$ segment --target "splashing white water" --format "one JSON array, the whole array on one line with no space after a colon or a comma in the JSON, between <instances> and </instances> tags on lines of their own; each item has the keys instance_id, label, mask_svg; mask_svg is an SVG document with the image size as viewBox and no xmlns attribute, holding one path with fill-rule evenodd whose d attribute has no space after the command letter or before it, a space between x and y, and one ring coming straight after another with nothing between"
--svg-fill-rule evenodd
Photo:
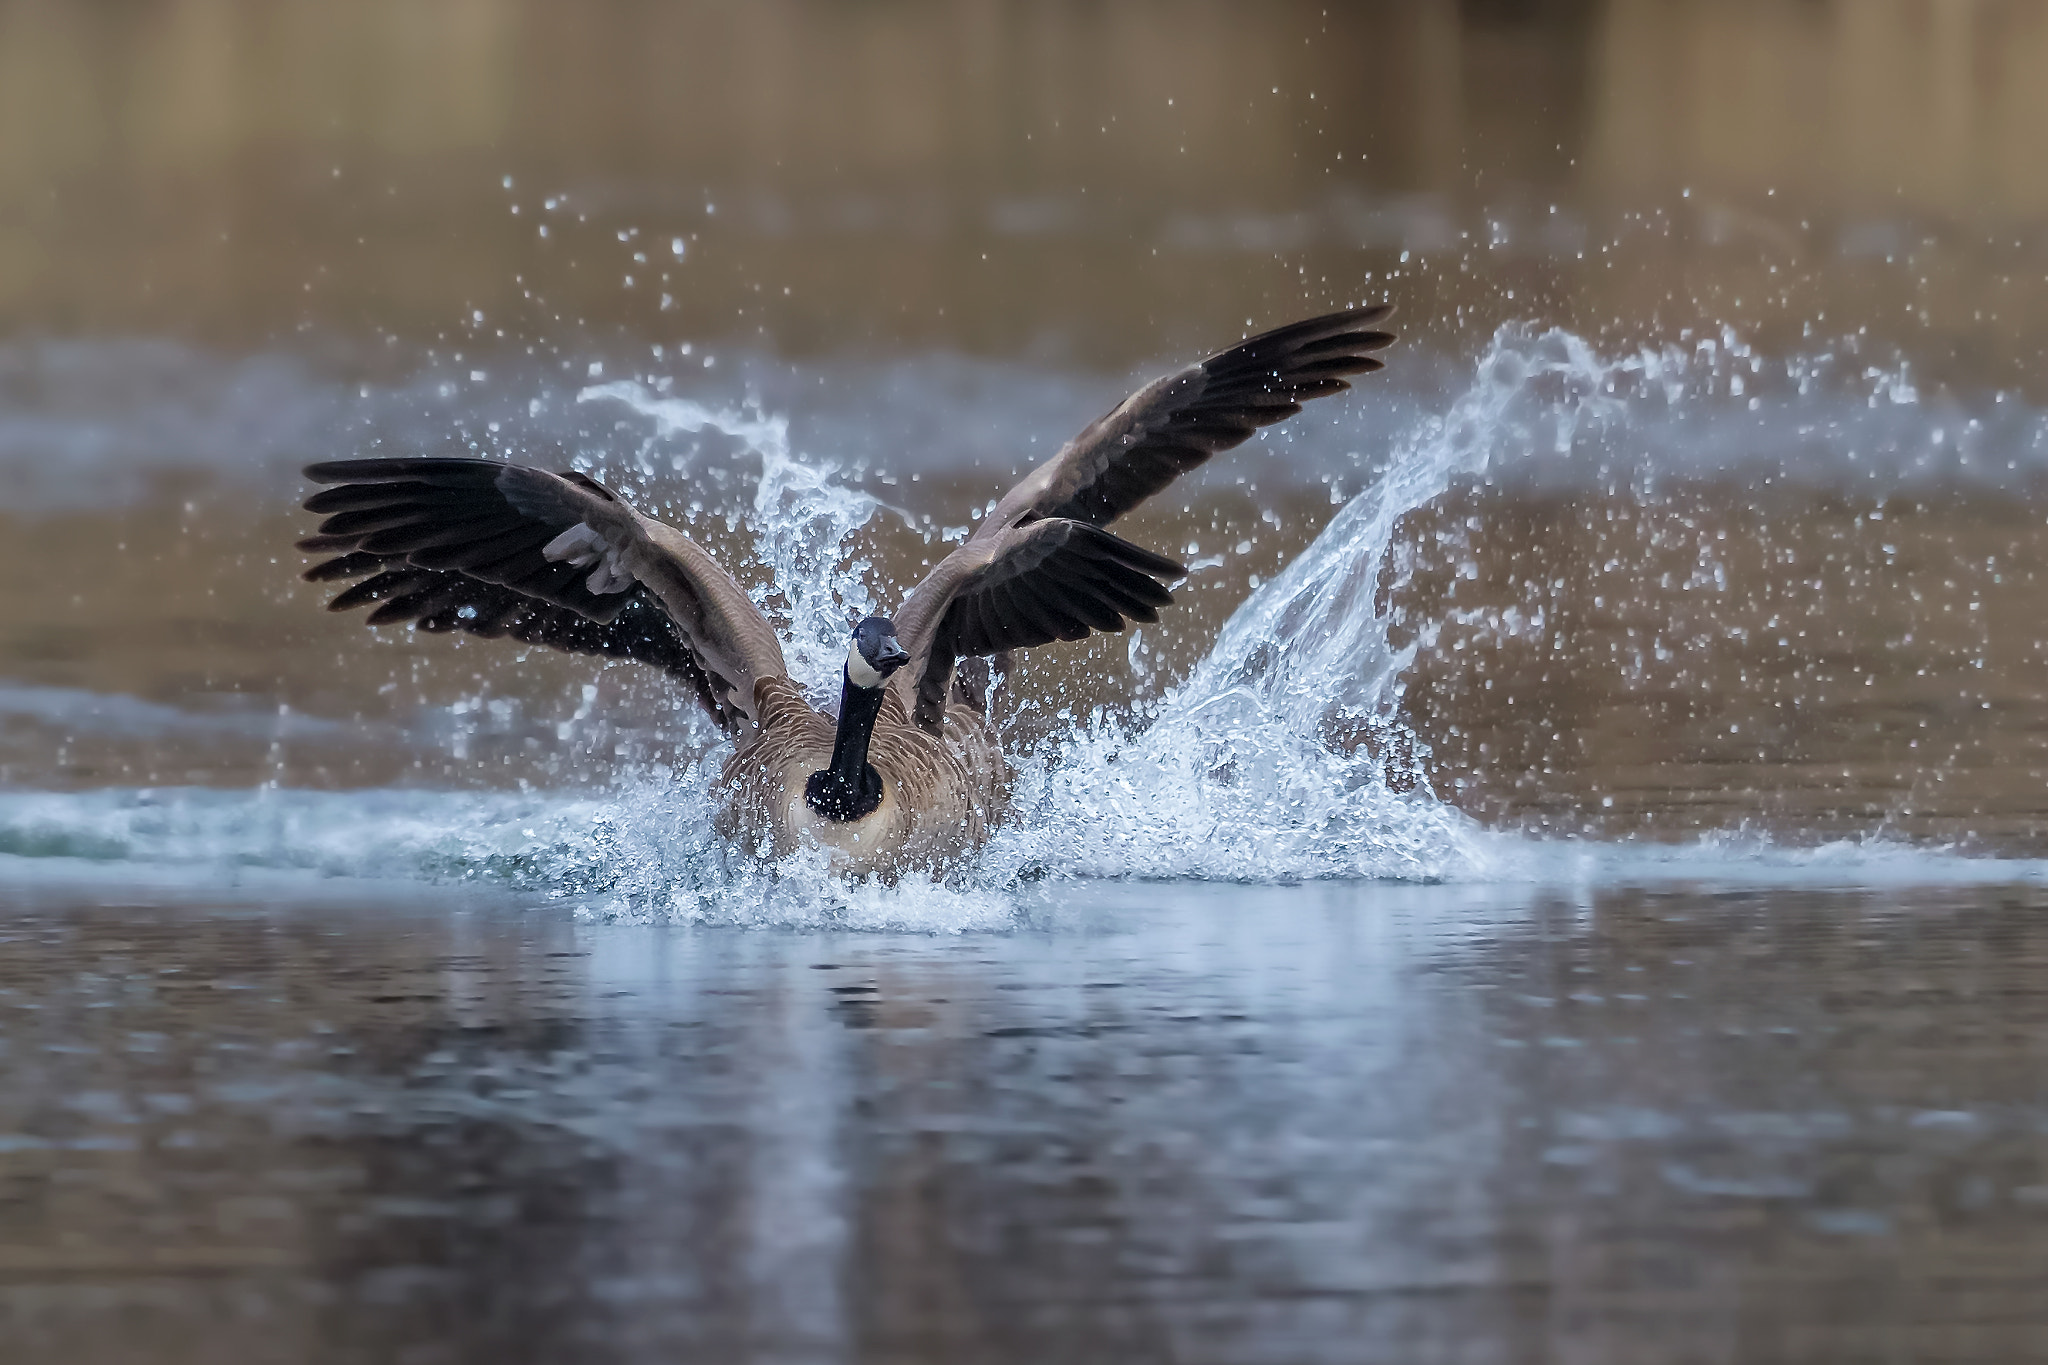
<instances>
[{"instance_id":1,"label":"splashing white water","mask_svg":"<svg viewBox=\"0 0 2048 1365\"><path fill-rule=\"evenodd\" d=\"M718 747L671 775L623 778L610 794L225 791L18 793L0 798L0 858L84 864L487 882L564 899L599 917L945 931L1012 923L1021 879L1078 875L1283 881L1319 877L1445 879L1582 876L1573 853L1486 831L1421 786L1397 719L1403 675L1434 637L1427 624L1399 644L1375 593L1397 576L1400 520L1466 480L1596 459L1604 469L1652 469L1661 421L1727 381L1724 345L1702 361L1680 352L1643 352L1610 361L1568 333L1504 329L1446 412L1398 441L1369 490L1347 502L1316 542L1237 610L1186 682L1156 700L1142 729L1097 722L1019 757L1013 817L981 857L943 881L886 887L841 883L804 858L765 869L737 855L710 831L706 818ZM586 388L580 402L618 405L645 433L616 472L651 479L683 472L703 450L750 453L761 469L746 518L772 576L758 598L781 626L792 671L820 700L834 692L849 612L874 611L855 544L881 504L839 482L831 461L795 457L784 418L667 397L635 382ZM1704 847L1700 858L1677 852L1672 876L1708 863L1757 863L1758 852ZM1615 852L1613 866L1643 867L1643 855Z\"/></svg>"},{"instance_id":2,"label":"splashing white water","mask_svg":"<svg viewBox=\"0 0 2048 1365\"><path fill-rule=\"evenodd\" d=\"M836 697L849 619L873 613L874 606L864 580L870 564L864 556L845 557L846 547L880 506L872 497L836 482L839 467L830 461L800 462L791 451L787 418L743 410L714 409L689 400L658 395L637 382L623 381L585 388L578 402L617 402L652 425L637 454L640 473L684 469L686 458L676 450L678 438L714 432L736 441L761 461L761 474L752 502L751 525L761 557L769 569L768 584L755 593L756 602L779 623L790 673L817 701Z\"/></svg>"},{"instance_id":3,"label":"splashing white water","mask_svg":"<svg viewBox=\"0 0 2048 1365\"><path fill-rule=\"evenodd\" d=\"M1442 418L1427 424L1395 450L1377 482L1347 504L1310 548L1236 611L1193 676L1154 706L1150 725L1134 735L1111 723L1076 734L1020 760L1013 819L959 884L1001 888L1023 873L1276 880L1332 876L1423 879L1501 875L1522 841L1487 833L1414 780L1390 781L1388 751L1408 744L1395 718L1403 674L1428 636L1397 648L1389 636L1390 618L1374 599L1402 518L1498 461L1536 454L1560 456L1622 409L1616 381L1652 369L1666 383L1672 362L1602 361L1583 340L1566 333L1504 329L1478 364L1473 381ZM586 392L624 403L655 423L657 438L714 427L754 448L764 469L755 505L765 551L794 603L808 605L810 629L844 628L816 604L843 593L864 565L838 568L839 551L876 506L832 487L828 465L799 476L782 424L654 396L633 384ZM791 653L810 641L798 630Z\"/></svg>"},{"instance_id":4,"label":"splashing white water","mask_svg":"<svg viewBox=\"0 0 2048 1365\"><path fill-rule=\"evenodd\" d=\"M1613 402L1602 394L1605 367L1578 337L1508 330L1496 338L1470 386L1448 411L1395 451L1378 482L1345 505L1313 545L1234 613L1193 675L1159 704L1151 726L1133 737L1112 726L1072 738L1025 778L1019 796L1020 818L1004 842L1051 865L1099 875L1192 876L1254 880L1334 876L1428 879L1490 874L1516 842L1491 835L1408 779L1405 793L1389 781L1388 748L1401 742L1394 711L1419 641L1397 648L1389 638L1390 618L1374 600L1401 519L1507 454L1568 450L1579 427Z\"/></svg>"}]
</instances>

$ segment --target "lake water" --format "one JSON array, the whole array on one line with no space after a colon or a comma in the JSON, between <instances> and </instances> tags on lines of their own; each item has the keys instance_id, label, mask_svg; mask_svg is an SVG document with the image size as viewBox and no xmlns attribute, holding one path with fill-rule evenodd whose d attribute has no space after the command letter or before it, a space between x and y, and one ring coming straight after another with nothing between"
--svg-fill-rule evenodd
<instances>
[{"instance_id":1,"label":"lake water","mask_svg":"<svg viewBox=\"0 0 2048 1365\"><path fill-rule=\"evenodd\" d=\"M2048 1132L2041 912L2048 899L2048 171L2048 11L2000 3L1157 5L370 6L331 15L194 1L141 11L1 4L0 155L0 634L0 1332L45 1360L2048 1360ZM369 631L298 579L302 463L353 454L469 451L590 471L720 552L775 615L800 682L833 690L848 609L887 610L1014 477L1150 375L1291 317L1381 297L1400 307L1388 370L1217 460L1117 527L1195 570L1158 626L1035 654L998 699L1018 778L1015 818L945 881L880 888L745 863L705 823L717 735L659 676L490 643Z\"/></svg>"}]
</instances>

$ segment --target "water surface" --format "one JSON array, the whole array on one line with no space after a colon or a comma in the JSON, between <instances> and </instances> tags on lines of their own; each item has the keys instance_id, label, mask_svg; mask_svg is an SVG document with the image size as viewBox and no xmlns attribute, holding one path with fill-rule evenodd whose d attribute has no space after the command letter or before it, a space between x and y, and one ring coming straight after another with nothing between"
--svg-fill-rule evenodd
<instances>
[{"instance_id":1,"label":"water surface","mask_svg":"<svg viewBox=\"0 0 2048 1365\"><path fill-rule=\"evenodd\" d=\"M571 6L532 0L284 12L263 4L0 4L0 1009L0 1337L51 1360L2019 1360L2045 1357L2039 914L2048 867L2048 535L2046 11L2007 3L990 4ZM704 823L721 740L659 677L490 643L368 631L299 580L304 462L360 454L462 451L592 472L719 552L775 620L800 683L832 694L848 611L888 610L1017 475L1145 379L1263 326L1379 298L1400 306L1390 369L1218 460L1117 527L1192 567L1157 627L1036 653L997 700L1018 777L1015 819L944 881L879 888L741 862Z\"/></svg>"},{"instance_id":2,"label":"water surface","mask_svg":"<svg viewBox=\"0 0 2048 1365\"><path fill-rule=\"evenodd\" d=\"M0 998L7 1042L0 1142L9 1175L0 1312L29 1360L388 1360L1352 1361L1357 1359L2036 1360L2041 1352L2048 1129L2041 1088L2043 892L1885 885L1855 891L1690 885L1611 889L1099 887L1035 901L1027 925L1002 938L588 926L497 899L104 892L88 911L72 888L9 890Z\"/></svg>"}]
</instances>

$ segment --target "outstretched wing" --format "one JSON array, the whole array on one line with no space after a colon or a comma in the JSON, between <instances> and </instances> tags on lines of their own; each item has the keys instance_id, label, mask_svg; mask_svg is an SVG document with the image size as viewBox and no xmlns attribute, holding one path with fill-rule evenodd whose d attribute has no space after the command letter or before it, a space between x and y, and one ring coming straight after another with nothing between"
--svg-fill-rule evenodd
<instances>
[{"instance_id":1,"label":"outstretched wing","mask_svg":"<svg viewBox=\"0 0 2048 1365\"><path fill-rule=\"evenodd\" d=\"M1394 335L1377 327L1391 312L1390 304L1344 310L1266 332L1144 387L1085 430L1013 488L985 521L1007 528L1030 518L1066 517L1104 526L1218 453L1244 443L1259 428L1292 417L1306 401L1349 389L1347 377L1382 369L1374 353L1391 344Z\"/></svg>"},{"instance_id":2,"label":"outstretched wing","mask_svg":"<svg viewBox=\"0 0 2048 1365\"><path fill-rule=\"evenodd\" d=\"M899 638L913 659L902 675L914 679L918 723L937 726L957 659L1084 636L1091 630L1122 630L1130 620L1149 622L1172 600L1164 584L1185 574L1183 568L1100 529L1215 454L1243 443L1258 429L1297 414L1306 401L1349 389L1347 378L1383 368L1374 354L1393 342L1392 334L1378 328L1392 307L1379 305L1350 309L1274 329L1146 386L1085 430L1011 489L964 543L928 574L895 617Z\"/></svg>"},{"instance_id":3,"label":"outstretched wing","mask_svg":"<svg viewBox=\"0 0 2048 1365\"><path fill-rule=\"evenodd\" d=\"M911 603L896 619L900 639L911 631L926 637L927 666L916 670L917 692L913 714L921 726L940 726L956 660L1064 641L1084 640L1092 631L1121 632L1129 622L1151 623L1172 598L1164 583L1185 575L1184 567L1083 521L1060 518L1036 521L966 546L945 560L938 569L913 598L946 604L937 622L929 625L912 614Z\"/></svg>"},{"instance_id":4,"label":"outstretched wing","mask_svg":"<svg viewBox=\"0 0 2048 1365\"><path fill-rule=\"evenodd\" d=\"M574 610L457 572L420 569L408 563L403 555L386 556L357 552L319 563L303 575L310 581L358 580L330 602L330 610L343 611L374 603L366 622L372 626L408 622L417 630L434 634L458 631L485 638L507 638L568 652L632 660L663 669L684 682L714 715L727 722L708 679L677 627L647 589L636 584L609 621L593 619Z\"/></svg>"},{"instance_id":5,"label":"outstretched wing","mask_svg":"<svg viewBox=\"0 0 2048 1365\"><path fill-rule=\"evenodd\" d=\"M307 510L327 514L319 533L298 543L304 551L340 553L306 572L308 580L361 579L329 603L333 611L377 603L370 624L411 621L417 629L511 638L574 652L633 659L666 669L687 682L722 723L733 729L754 723L754 682L786 672L775 633L742 589L705 551L673 528L640 515L597 482L575 472L562 475L472 457L341 460L308 467L307 477L333 486L307 499Z\"/></svg>"}]
</instances>

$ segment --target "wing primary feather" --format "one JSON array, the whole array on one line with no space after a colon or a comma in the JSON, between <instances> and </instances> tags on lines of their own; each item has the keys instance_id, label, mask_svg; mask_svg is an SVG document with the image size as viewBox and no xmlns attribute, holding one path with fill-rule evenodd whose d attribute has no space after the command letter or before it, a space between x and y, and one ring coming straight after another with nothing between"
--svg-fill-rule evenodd
<instances>
[{"instance_id":1,"label":"wing primary feather","mask_svg":"<svg viewBox=\"0 0 2048 1365\"><path fill-rule=\"evenodd\" d=\"M306 498L302 505L304 510L318 514L326 514L369 509L399 504L428 491L431 486L416 482L353 484L325 489Z\"/></svg>"},{"instance_id":2,"label":"wing primary feather","mask_svg":"<svg viewBox=\"0 0 2048 1365\"><path fill-rule=\"evenodd\" d=\"M382 601L396 594L408 591L419 581L419 571L403 568L381 573L357 583L336 596L327 606L330 612L344 612L369 603Z\"/></svg>"},{"instance_id":3,"label":"wing primary feather","mask_svg":"<svg viewBox=\"0 0 2048 1365\"><path fill-rule=\"evenodd\" d=\"M371 457L316 463L305 467L304 474L310 481L323 484L348 483L393 483L420 480L442 486L491 486L503 470L514 467L504 462L473 457Z\"/></svg>"},{"instance_id":4,"label":"wing primary feather","mask_svg":"<svg viewBox=\"0 0 2048 1365\"><path fill-rule=\"evenodd\" d=\"M359 549L378 554L408 554L461 545L523 529L532 530L531 524L500 511L496 516L456 522L432 521L380 531L364 536L359 545Z\"/></svg>"},{"instance_id":5,"label":"wing primary feather","mask_svg":"<svg viewBox=\"0 0 2048 1365\"><path fill-rule=\"evenodd\" d=\"M306 582L323 582L347 578L355 578L379 568L388 562L383 556L358 552L351 552L315 565L305 570L300 577Z\"/></svg>"},{"instance_id":6,"label":"wing primary feather","mask_svg":"<svg viewBox=\"0 0 2048 1365\"><path fill-rule=\"evenodd\" d=\"M1170 591L1152 576L1126 565L1109 561L1097 563L1097 575L1102 581L1114 584L1130 597L1157 607L1170 606L1172 599Z\"/></svg>"},{"instance_id":7,"label":"wing primary feather","mask_svg":"<svg viewBox=\"0 0 2048 1365\"><path fill-rule=\"evenodd\" d=\"M1122 614L1105 600L1095 583L1084 580L1058 584L1059 594L1055 601L1066 614L1074 618L1079 629L1077 633L1062 637L1071 640L1084 639L1091 630L1109 633L1119 633L1126 627Z\"/></svg>"},{"instance_id":8,"label":"wing primary feather","mask_svg":"<svg viewBox=\"0 0 2048 1365\"><path fill-rule=\"evenodd\" d=\"M556 563L534 558L528 570L515 576L508 569L502 581L508 586L536 597L552 597L568 593L572 587L588 576L585 569L570 563ZM499 561L499 567L506 567L513 561ZM481 577L485 571L477 571Z\"/></svg>"},{"instance_id":9,"label":"wing primary feather","mask_svg":"<svg viewBox=\"0 0 2048 1365\"><path fill-rule=\"evenodd\" d=\"M1031 579L1020 579L1008 585L1011 594L1022 603L1034 622L1056 639L1071 641L1085 639L1089 633L1089 624L1071 609L1062 585L1056 578L1041 575Z\"/></svg>"},{"instance_id":10,"label":"wing primary feather","mask_svg":"<svg viewBox=\"0 0 2048 1365\"><path fill-rule=\"evenodd\" d=\"M497 558L469 566L464 571L472 576L513 588L537 597L544 597L566 588L580 577L586 576L586 571L572 564L547 561L538 552L538 546L515 549Z\"/></svg>"},{"instance_id":11,"label":"wing primary feather","mask_svg":"<svg viewBox=\"0 0 2048 1365\"><path fill-rule=\"evenodd\" d=\"M539 550L549 535L549 530L522 523L513 528L485 538L471 539L458 544L412 551L408 557L421 567L443 570L468 570Z\"/></svg>"},{"instance_id":12,"label":"wing primary feather","mask_svg":"<svg viewBox=\"0 0 2048 1365\"><path fill-rule=\"evenodd\" d=\"M1203 458L1240 445L1255 433L1258 423L1251 420L1239 420L1231 413L1211 412L1195 415L1177 416L1166 425L1165 431L1170 433L1173 441L1198 453Z\"/></svg>"},{"instance_id":13,"label":"wing primary feather","mask_svg":"<svg viewBox=\"0 0 2048 1365\"><path fill-rule=\"evenodd\" d=\"M1345 356L1316 361L1292 369L1289 375L1307 378L1326 378L1343 377L1374 372L1384 368L1384 363L1370 356Z\"/></svg>"},{"instance_id":14,"label":"wing primary feather","mask_svg":"<svg viewBox=\"0 0 2048 1365\"><path fill-rule=\"evenodd\" d=\"M1143 589L1133 588L1129 576L1103 573L1089 579L1088 590L1108 606L1128 618L1155 621L1159 606L1171 604L1171 595L1152 580L1141 575L1134 576Z\"/></svg>"},{"instance_id":15,"label":"wing primary feather","mask_svg":"<svg viewBox=\"0 0 2048 1365\"><path fill-rule=\"evenodd\" d=\"M1383 349L1394 341L1392 334L1383 332L1364 332L1360 333L1345 333L1306 344L1295 353L1297 360L1310 360L1339 355L1362 355L1367 352Z\"/></svg>"},{"instance_id":16,"label":"wing primary feather","mask_svg":"<svg viewBox=\"0 0 2048 1365\"><path fill-rule=\"evenodd\" d=\"M453 583L430 581L415 591L396 597L373 610L366 619L366 624L374 626L429 616L444 608L459 605L464 595L464 586L459 580Z\"/></svg>"},{"instance_id":17,"label":"wing primary feather","mask_svg":"<svg viewBox=\"0 0 2048 1365\"><path fill-rule=\"evenodd\" d=\"M1076 539L1075 549L1092 558L1116 563L1156 577L1174 579L1186 577L1188 571L1184 565L1099 528L1088 527L1089 534Z\"/></svg>"},{"instance_id":18,"label":"wing primary feather","mask_svg":"<svg viewBox=\"0 0 2048 1365\"><path fill-rule=\"evenodd\" d=\"M1343 379L1333 378L1306 381L1293 387L1291 391L1295 398L1305 401L1349 390L1351 386Z\"/></svg>"},{"instance_id":19,"label":"wing primary feather","mask_svg":"<svg viewBox=\"0 0 2048 1365\"><path fill-rule=\"evenodd\" d=\"M359 538L354 536L341 536L313 535L301 538L293 543L295 548L306 553L320 554L355 550Z\"/></svg>"},{"instance_id":20,"label":"wing primary feather","mask_svg":"<svg viewBox=\"0 0 2048 1365\"><path fill-rule=\"evenodd\" d=\"M318 528L321 535L360 537L400 527L431 525L437 519L434 509L426 508L411 500L379 507L337 513L326 518Z\"/></svg>"}]
</instances>

